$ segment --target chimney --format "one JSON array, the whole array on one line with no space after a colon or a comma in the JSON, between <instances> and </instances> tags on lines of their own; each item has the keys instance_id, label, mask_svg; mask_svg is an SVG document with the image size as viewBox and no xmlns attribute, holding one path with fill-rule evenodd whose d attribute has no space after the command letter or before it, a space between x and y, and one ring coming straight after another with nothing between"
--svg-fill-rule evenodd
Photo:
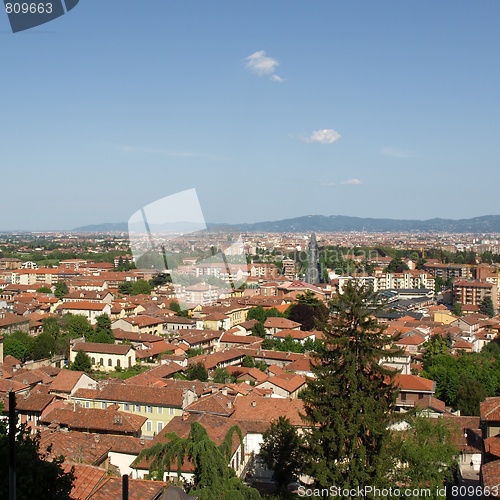
<instances>
[{"instance_id":1,"label":"chimney","mask_svg":"<svg viewBox=\"0 0 500 500\"><path fill-rule=\"evenodd\" d=\"M187 412L183 412L182 416L182 420L185 421L189 418L189 413Z\"/></svg>"},{"instance_id":2,"label":"chimney","mask_svg":"<svg viewBox=\"0 0 500 500\"><path fill-rule=\"evenodd\" d=\"M228 401L227 404L228 409L232 409L232 405L233 406L231 401Z\"/></svg>"},{"instance_id":3,"label":"chimney","mask_svg":"<svg viewBox=\"0 0 500 500\"><path fill-rule=\"evenodd\" d=\"M252 401L251 404L252 407L256 407L256 401Z\"/></svg>"}]
</instances>

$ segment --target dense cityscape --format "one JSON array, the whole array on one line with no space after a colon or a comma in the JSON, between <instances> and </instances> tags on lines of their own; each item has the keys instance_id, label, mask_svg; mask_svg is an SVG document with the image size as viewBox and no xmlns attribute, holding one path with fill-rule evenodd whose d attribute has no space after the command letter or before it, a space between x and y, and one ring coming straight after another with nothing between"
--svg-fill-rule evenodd
<instances>
[{"instance_id":1,"label":"dense cityscape","mask_svg":"<svg viewBox=\"0 0 500 500\"><path fill-rule=\"evenodd\" d=\"M159 268L133 256L126 233L17 233L0 234L0 390L5 418L9 415L9 392L14 394L18 421L30 436L39 435L39 446L47 461L59 459L62 470L75 476L70 498L87 498L85 491L94 491L92 498L112 498L120 494L124 474L142 498L155 498L173 483L202 498L210 498L215 488L239 492L243 498L325 496L328 489L306 464L308 439L327 417L314 423L314 410L321 406L313 396L322 380L327 352L342 352L340 319L350 310L341 304L353 294L364 299L368 332L383 339L383 352L373 359L394 385L386 429L393 440L413 441L413 452L384 471L385 480L404 498L418 498L417 489L432 491L432 499L452 494L460 498L478 498L497 487L500 467L499 415L500 293L500 235L400 233L242 234L235 251L223 234L174 235L168 242L165 267ZM221 481L239 478L239 485L202 484L203 469L214 458L175 453L171 433L183 440L207 440L219 451L229 442L229 450L222 455ZM418 440L419 419L429 422L436 433L429 438L439 455L421 462L428 450ZM213 260L224 240L231 249L224 260ZM337 486L377 487L377 483L351 483L337 479ZM325 458L325 467L335 471L340 462L331 456ZM286 435L288 461L280 453ZM444 432L445 444L432 441ZM406 473L401 475L401 461L406 460ZM344 478L354 479L354 466ZM347 490L337 496L353 497ZM372 398L359 389L359 397ZM366 497L378 496L368 489Z\"/></svg>"}]
</instances>

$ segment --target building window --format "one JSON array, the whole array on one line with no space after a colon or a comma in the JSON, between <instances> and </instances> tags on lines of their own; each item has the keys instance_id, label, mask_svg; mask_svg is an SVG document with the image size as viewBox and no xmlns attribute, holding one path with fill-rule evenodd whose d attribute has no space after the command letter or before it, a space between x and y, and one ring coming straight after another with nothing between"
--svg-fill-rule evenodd
<instances>
[{"instance_id":1,"label":"building window","mask_svg":"<svg viewBox=\"0 0 500 500\"><path fill-rule=\"evenodd\" d=\"M152 432L152 422L148 420L146 423L146 431L148 432Z\"/></svg>"},{"instance_id":2,"label":"building window","mask_svg":"<svg viewBox=\"0 0 500 500\"><path fill-rule=\"evenodd\" d=\"M112 365L112 361L110 357L108 360L108 367L111 367Z\"/></svg>"},{"instance_id":3,"label":"building window","mask_svg":"<svg viewBox=\"0 0 500 500\"><path fill-rule=\"evenodd\" d=\"M99 361L100 366L103 366L104 365L103 358L100 358L100 363Z\"/></svg>"},{"instance_id":4,"label":"building window","mask_svg":"<svg viewBox=\"0 0 500 500\"><path fill-rule=\"evenodd\" d=\"M85 401L84 406L86 408L90 408L90 401Z\"/></svg>"},{"instance_id":5,"label":"building window","mask_svg":"<svg viewBox=\"0 0 500 500\"><path fill-rule=\"evenodd\" d=\"M147 406L146 405L145 410L148 413L152 413L153 411L153 410L152 406Z\"/></svg>"},{"instance_id":6,"label":"building window","mask_svg":"<svg viewBox=\"0 0 500 500\"><path fill-rule=\"evenodd\" d=\"M134 405L134 411L136 412L140 412L141 410L141 406L139 405Z\"/></svg>"},{"instance_id":7,"label":"building window","mask_svg":"<svg viewBox=\"0 0 500 500\"><path fill-rule=\"evenodd\" d=\"M121 364L119 358L116 363L116 367L121 367Z\"/></svg>"},{"instance_id":8,"label":"building window","mask_svg":"<svg viewBox=\"0 0 500 500\"><path fill-rule=\"evenodd\" d=\"M124 411L129 411L130 409L130 405L127 403L125 403L123 407L124 409Z\"/></svg>"},{"instance_id":9,"label":"building window","mask_svg":"<svg viewBox=\"0 0 500 500\"><path fill-rule=\"evenodd\" d=\"M163 422L157 422L157 433L158 433L162 430L163 426Z\"/></svg>"},{"instance_id":10,"label":"building window","mask_svg":"<svg viewBox=\"0 0 500 500\"><path fill-rule=\"evenodd\" d=\"M158 414L163 414L163 407L158 407Z\"/></svg>"},{"instance_id":11,"label":"building window","mask_svg":"<svg viewBox=\"0 0 500 500\"><path fill-rule=\"evenodd\" d=\"M107 403L105 402L101 402L101 407L102 409L106 409L107 405Z\"/></svg>"},{"instance_id":12,"label":"building window","mask_svg":"<svg viewBox=\"0 0 500 500\"><path fill-rule=\"evenodd\" d=\"M95 365L95 359L93 356L91 359L92 365Z\"/></svg>"},{"instance_id":13,"label":"building window","mask_svg":"<svg viewBox=\"0 0 500 500\"><path fill-rule=\"evenodd\" d=\"M174 413L175 409L173 408L169 408L169 415L174 415Z\"/></svg>"}]
</instances>

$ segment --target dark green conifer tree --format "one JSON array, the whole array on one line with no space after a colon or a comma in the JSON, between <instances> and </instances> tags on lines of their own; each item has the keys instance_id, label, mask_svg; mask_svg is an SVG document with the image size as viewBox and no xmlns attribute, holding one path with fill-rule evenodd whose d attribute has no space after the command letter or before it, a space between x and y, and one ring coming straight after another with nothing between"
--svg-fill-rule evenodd
<instances>
[{"instance_id":1,"label":"dark green conifer tree","mask_svg":"<svg viewBox=\"0 0 500 500\"><path fill-rule=\"evenodd\" d=\"M388 425L392 422L391 412L395 406L397 391L393 381L393 373L380 365L380 359L391 354L385 349L392 340L383 334L384 327L380 326L373 314L380 306L379 296L366 287L352 280L343 287L342 293L331 305L332 318L325 328L326 341L324 350L315 356L313 371L317 378L309 384L302 397L305 404L305 420L310 426L310 432L306 435L308 459L307 463L308 471L319 488L328 488L333 485L343 488L351 488L383 485L387 467L385 445L389 437Z\"/></svg>"}]
</instances>

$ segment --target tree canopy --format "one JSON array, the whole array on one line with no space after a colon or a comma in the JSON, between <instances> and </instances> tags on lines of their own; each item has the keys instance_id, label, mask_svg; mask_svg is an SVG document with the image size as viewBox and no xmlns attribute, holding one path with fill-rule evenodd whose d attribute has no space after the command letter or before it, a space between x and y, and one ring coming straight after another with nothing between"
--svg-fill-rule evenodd
<instances>
[{"instance_id":1,"label":"tree canopy","mask_svg":"<svg viewBox=\"0 0 500 500\"><path fill-rule=\"evenodd\" d=\"M87 373L91 373L92 369L92 363L90 357L86 353L82 351L78 351L75 357L74 361L71 365L70 369L76 371L82 371Z\"/></svg>"},{"instance_id":2,"label":"tree canopy","mask_svg":"<svg viewBox=\"0 0 500 500\"><path fill-rule=\"evenodd\" d=\"M284 491L289 483L296 480L303 465L302 446L302 441L296 429L291 425L290 420L280 415L277 421L271 423L270 427L263 433L263 440L260 450L260 457L269 468L274 471L274 479L278 487L278 491Z\"/></svg>"},{"instance_id":3,"label":"tree canopy","mask_svg":"<svg viewBox=\"0 0 500 500\"><path fill-rule=\"evenodd\" d=\"M208 381L208 372L203 363L198 362L190 364L186 371L186 376L188 380L197 380L205 382Z\"/></svg>"},{"instance_id":4,"label":"tree canopy","mask_svg":"<svg viewBox=\"0 0 500 500\"><path fill-rule=\"evenodd\" d=\"M327 488L334 485L344 488L384 484L387 458L383 451L389 438L388 427L391 421L391 412L395 407L397 389L393 380L394 373L380 365L380 359L387 356L388 351L383 349L391 342L382 332L384 328L378 324L373 314L381 300L370 288L352 280L345 285L342 293L332 305L332 320L325 328L326 348L315 356L311 368L317 378L309 383L302 396L305 407L305 422L311 426L305 438L307 447L306 470L313 477L317 488Z\"/></svg>"},{"instance_id":5,"label":"tree canopy","mask_svg":"<svg viewBox=\"0 0 500 500\"><path fill-rule=\"evenodd\" d=\"M18 500L30 500L36 498L43 498L49 500L69 500L74 478L73 472L65 473L61 466L62 458L51 460L47 458L48 453L40 449L40 440L39 435L31 436L27 426L21 425L16 435L16 462L18 466L16 472L16 491ZM7 423L0 420L0 468L3 472L0 476L0 498L9 498L9 475L5 472L9 470L9 439Z\"/></svg>"},{"instance_id":6,"label":"tree canopy","mask_svg":"<svg viewBox=\"0 0 500 500\"><path fill-rule=\"evenodd\" d=\"M491 296L485 296L480 305L480 313L484 314L491 318L495 315L495 310L493 302Z\"/></svg>"},{"instance_id":7,"label":"tree canopy","mask_svg":"<svg viewBox=\"0 0 500 500\"><path fill-rule=\"evenodd\" d=\"M166 434L167 442L160 442L149 448L142 451L137 460L146 459L150 461L150 476L159 479L163 479L164 473L177 469L179 476L185 459L189 459L195 465L194 483L188 493L198 496L199 500L213 500L214 498L232 500L257 500L261 498L257 490L248 487L237 477L233 469L228 465L231 458L232 451L233 435L238 434L241 444L243 442L240 429L236 426L231 427L219 447L210 438L205 428L197 422L192 422L189 435L183 439L175 433Z\"/></svg>"},{"instance_id":8,"label":"tree canopy","mask_svg":"<svg viewBox=\"0 0 500 500\"><path fill-rule=\"evenodd\" d=\"M400 491L404 492L407 488L413 490L419 488L430 488L430 494L426 498L438 499L443 497L437 494L438 488L442 489L446 480L452 481L454 471L457 466L458 451L453 444L456 433L461 431L453 422L452 418L430 418L421 413L410 413L405 416L405 427L401 430L392 432L391 453L393 464L389 474L390 480L401 487ZM401 495L401 498L413 498L413 496L409 497Z\"/></svg>"}]
</instances>

